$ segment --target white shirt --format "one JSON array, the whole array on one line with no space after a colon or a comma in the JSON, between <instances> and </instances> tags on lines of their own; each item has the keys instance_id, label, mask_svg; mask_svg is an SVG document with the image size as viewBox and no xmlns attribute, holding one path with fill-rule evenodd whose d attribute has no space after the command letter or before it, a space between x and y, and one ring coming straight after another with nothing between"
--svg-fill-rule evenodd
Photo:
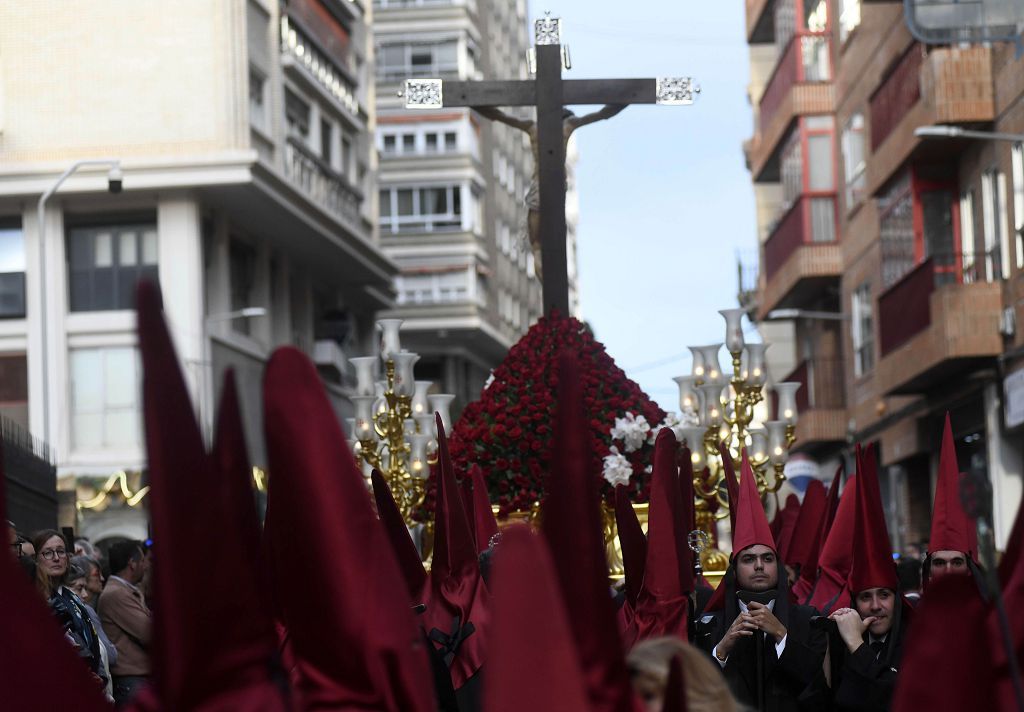
<instances>
[{"instance_id":1,"label":"white shirt","mask_svg":"<svg viewBox=\"0 0 1024 712\"><path fill-rule=\"evenodd\" d=\"M788 632L782 640L775 644L775 649L778 657L780 658L785 648ZM712 655L722 668L724 668L728 659L727 655L724 661L717 656L717 643L712 651ZM738 600L741 613L748 613L748 607L742 600ZM775 601L773 600L768 603L768 609L773 612Z\"/></svg>"}]
</instances>

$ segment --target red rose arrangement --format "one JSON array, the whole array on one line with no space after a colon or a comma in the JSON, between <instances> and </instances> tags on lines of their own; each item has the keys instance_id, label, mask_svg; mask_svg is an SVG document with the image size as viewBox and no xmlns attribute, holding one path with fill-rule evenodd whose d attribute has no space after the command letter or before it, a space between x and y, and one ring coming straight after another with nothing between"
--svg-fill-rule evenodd
<instances>
[{"instance_id":1,"label":"red rose arrangement","mask_svg":"<svg viewBox=\"0 0 1024 712\"><path fill-rule=\"evenodd\" d=\"M648 501L653 437L637 449L625 454L622 442L613 440L611 432L616 420L629 412L653 425L663 422L666 414L614 362L586 325L573 318L554 314L542 318L514 345L477 401L466 406L451 433L449 443L456 474L461 477L474 465L479 466L485 475L491 501L498 504L502 515L512 511L529 511L534 502L542 501L552 446L557 389L557 357L565 351L574 354L579 361L581 381L590 418L591 469L602 484L602 495L610 505L614 500L614 489L602 476L602 461L614 447L625 456L634 471L628 485L634 502ZM428 518L434 507L433 471L420 518Z\"/></svg>"}]
</instances>

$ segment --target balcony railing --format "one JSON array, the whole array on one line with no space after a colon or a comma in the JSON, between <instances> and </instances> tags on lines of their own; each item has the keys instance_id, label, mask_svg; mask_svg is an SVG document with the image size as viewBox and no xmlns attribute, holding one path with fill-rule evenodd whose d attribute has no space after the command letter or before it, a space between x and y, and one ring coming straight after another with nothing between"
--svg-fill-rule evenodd
<instances>
[{"instance_id":1,"label":"balcony railing","mask_svg":"<svg viewBox=\"0 0 1024 712\"><path fill-rule=\"evenodd\" d=\"M289 179L315 202L336 215L354 223L358 223L362 196L354 187L350 186L344 176L336 171L298 139L290 136L285 145L285 173Z\"/></svg>"},{"instance_id":2,"label":"balcony railing","mask_svg":"<svg viewBox=\"0 0 1024 712\"><path fill-rule=\"evenodd\" d=\"M802 196L785 212L772 230L764 246L764 266L766 279L770 280L779 271L794 252L803 245L813 244L834 243L836 238L836 203L834 194L825 196Z\"/></svg>"},{"instance_id":3,"label":"balcony railing","mask_svg":"<svg viewBox=\"0 0 1024 712\"><path fill-rule=\"evenodd\" d=\"M822 82L831 80L831 68L829 56L830 46L829 36L817 34L806 34L793 37L782 54L762 95L759 105L759 129L764 134L794 84L808 82Z\"/></svg>"},{"instance_id":4,"label":"balcony railing","mask_svg":"<svg viewBox=\"0 0 1024 712\"><path fill-rule=\"evenodd\" d=\"M989 281L991 275L998 274L998 254L985 252L969 253L958 252L933 255L911 270L879 297L879 347L883 357L931 325L930 299L933 290L947 284L969 284Z\"/></svg>"},{"instance_id":5,"label":"balcony railing","mask_svg":"<svg viewBox=\"0 0 1024 712\"><path fill-rule=\"evenodd\" d=\"M870 118L872 151L876 150L893 131L907 112L917 103L921 95L921 84L920 79L923 49L916 42L898 61L891 72L870 99Z\"/></svg>"},{"instance_id":6,"label":"balcony railing","mask_svg":"<svg viewBox=\"0 0 1024 712\"><path fill-rule=\"evenodd\" d=\"M798 412L806 412L812 409L840 409L845 407L843 362L838 359L815 358L803 360L784 381L803 384L796 394L796 403Z\"/></svg>"},{"instance_id":7,"label":"balcony railing","mask_svg":"<svg viewBox=\"0 0 1024 712\"><path fill-rule=\"evenodd\" d=\"M357 116L361 115L359 103L355 93L355 86L335 61L331 59L294 23L286 15L281 17L281 47L282 54L293 58L296 63L304 66L321 88L353 114Z\"/></svg>"}]
</instances>

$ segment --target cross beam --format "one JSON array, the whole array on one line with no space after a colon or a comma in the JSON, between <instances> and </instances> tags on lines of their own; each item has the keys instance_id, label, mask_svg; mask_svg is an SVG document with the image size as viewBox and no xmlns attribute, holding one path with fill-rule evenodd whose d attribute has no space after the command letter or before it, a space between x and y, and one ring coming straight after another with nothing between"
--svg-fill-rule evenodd
<instances>
[{"instance_id":1,"label":"cross beam","mask_svg":"<svg viewBox=\"0 0 1024 712\"><path fill-rule=\"evenodd\" d=\"M699 92L689 78L653 79L606 79L562 80L563 49L560 43L560 19L546 18L536 22L536 73L534 80L444 81L437 79L407 80L403 92L407 108L535 106L538 164L535 169L539 187L539 231L544 309L547 315L556 309L564 315L569 313L565 202L566 195L565 140L563 133L563 109L567 105L608 104L692 104L694 91Z\"/></svg>"}]
</instances>

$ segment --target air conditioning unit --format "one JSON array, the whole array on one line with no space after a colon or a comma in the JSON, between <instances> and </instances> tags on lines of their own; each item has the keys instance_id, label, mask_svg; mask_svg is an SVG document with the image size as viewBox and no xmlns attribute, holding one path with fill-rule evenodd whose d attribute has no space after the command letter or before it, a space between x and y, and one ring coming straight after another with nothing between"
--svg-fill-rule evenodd
<instances>
[{"instance_id":1,"label":"air conditioning unit","mask_svg":"<svg viewBox=\"0 0 1024 712\"><path fill-rule=\"evenodd\" d=\"M1008 307L1003 309L1000 319L999 328L1000 334L1007 337L1011 337L1015 335L1016 325L1015 307Z\"/></svg>"}]
</instances>

